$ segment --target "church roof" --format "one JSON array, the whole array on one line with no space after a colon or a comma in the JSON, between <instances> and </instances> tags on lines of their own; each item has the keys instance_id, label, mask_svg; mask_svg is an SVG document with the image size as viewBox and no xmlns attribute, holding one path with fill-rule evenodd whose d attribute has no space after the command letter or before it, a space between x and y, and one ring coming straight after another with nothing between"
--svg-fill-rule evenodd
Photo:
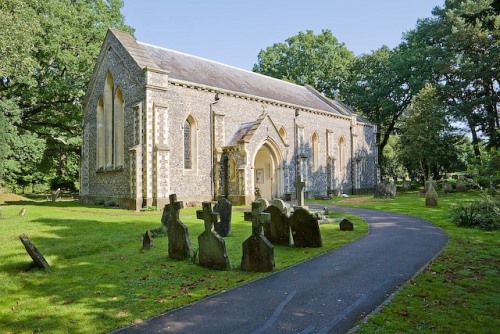
<instances>
[{"instance_id":1,"label":"church roof","mask_svg":"<svg viewBox=\"0 0 500 334\"><path fill-rule=\"evenodd\" d=\"M220 89L254 96L313 109L317 109L339 115L350 116L354 113L347 107L337 101L327 99L311 87L302 86L256 73L184 53L136 41L130 34L111 29L111 32L121 43L141 68L145 67L161 69L169 72L169 78Z\"/></svg>"}]
</instances>

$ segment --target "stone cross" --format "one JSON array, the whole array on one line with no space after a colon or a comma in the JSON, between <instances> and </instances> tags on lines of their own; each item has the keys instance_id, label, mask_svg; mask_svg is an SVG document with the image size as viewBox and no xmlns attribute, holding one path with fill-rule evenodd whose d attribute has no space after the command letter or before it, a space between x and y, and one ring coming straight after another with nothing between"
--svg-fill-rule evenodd
<instances>
[{"instance_id":1,"label":"stone cross","mask_svg":"<svg viewBox=\"0 0 500 334\"><path fill-rule=\"evenodd\" d=\"M298 199L297 197L298 202L298 206L300 207L304 206L304 191L305 183L303 180L303 179L302 175L299 175L298 178L297 182L295 184L297 191Z\"/></svg>"},{"instance_id":2,"label":"stone cross","mask_svg":"<svg viewBox=\"0 0 500 334\"><path fill-rule=\"evenodd\" d=\"M180 210L184 208L183 202L181 201L177 201L177 197L176 194L170 194L169 197L170 204L167 204L167 209L170 211L171 219L175 221L179 221L179 214Z\"/></svg>"},{"instance_id":3,"label":"stone cross","mask_svg":"<svg viewBox=\"0 0 500 334\"><path fill-rule=\"evenodd\" d=\"M262 235L262 225L270 222L270 213L263 213L262 203L258 202L252 202L252 212L244 212L244 221L252 221L252 235L257 236Z\"/></svg>"},{"instance_id":4,"label":"stone cross","mask_svg":"<svg viewBox=\"0 0 500 334\"><path fill-rule=\"evenodd\" d=\"M198 210L196 211L197 217L197 219L204 219L205 231L210 232L213 230L215 223L216 225L219 221L219 213L214 211L212 211L212 204L209 202L203 202L202 204L203 210Z\"/></svg>"},{"instance_id":5,"label":"stone cross","mask_svg":"<svg viewBox=\"0 0 500 334\"><path fill-rule=\"evenodd\" d=\"M169 199L170 203L165 206L165 210L170 211L170 222L167 230L168 244L168 253L170 258L180 260L188 258L193 258L194 254L194 250L192 249L187 228L180 220L179 216L180 210L184 207L182 201L177 201L177 197L176 194L170 194Z\"/></svg>"}]
</instances>

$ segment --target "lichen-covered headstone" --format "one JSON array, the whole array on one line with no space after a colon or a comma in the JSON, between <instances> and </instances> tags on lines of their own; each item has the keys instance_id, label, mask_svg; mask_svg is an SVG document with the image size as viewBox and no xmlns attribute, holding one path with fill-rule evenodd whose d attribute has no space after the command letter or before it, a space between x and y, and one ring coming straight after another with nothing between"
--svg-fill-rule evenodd
<instances>
[{"instance_id":1,"label":"lichen-covered headstone","mask_svg":"<svg viewBox=\"0 0 500 334\"><path fill-rule=\"evenodd\" d=\"M464 179L458 179L456 183L456 191L459 192L464 192L468 189L467 188L464 181L462 180Z\"/></svg>"},{"instance_id":2,"label":"lichen-covered headstone","mask_svg":"<svg viewBox=\"0 0 500 334\"><path fill-rule=\"evenodd\" d=\"M377 198L394 198L396 194L396 186L388 181L383 181L376 185L375 193L374 197Z\"/></svg>"},{"instance_id":3,"label":"lichen-covered headstone","mask_svg":"<svg viewBox=\"0 0 500 334\"><path fill-rule=\"evenodd\" d=\"M142 250L147 250L151 249L152 246L153 248L153 239L152 234L150 230L147 230L144 235L143 238L143 245Z\"/></svg>"},{"instance_id":4,"label":"lichen-covered headstone","mask_svg":"<svg viewBox=\"0 0 500 334\"><path fill-rule=\"evenodd\" d=\"M297 207L294 211L290 218L290 227L295 247L322 247L322 239L318 219L310 212L306 209Z\"/></svg>"},{"instance_id":5,"label":"lichen-covered headstone","mask_svg":"<svg viewBox=\"0 0 500 334\"><path fill-rule=\"evenodd\" d=\"M51 267L50 266L44 257L38 250L26 234L21 234L19 237L25 248L28 253L37 267L41 269L48 269Z\"/></svg>"},{"instance_id":6,"label":"lichen-covered headstone","mask_svg":"<svg viewBox=\"0 0 500 334\"><path fill-rule=\"evenodd\" d=\"M429 188L431 184L434 189L434 190L438 189L438 186L437 181L431 179L425 182L424 193L427 193L428 190Z\"/></svg>"},{"instance_id":7,"label":"lichen-covered headstone","mask_svg":"<svg viewBox=\"0 0 500 334\"><path fill-rule=\"evenodd\" d=\"M343 218L339 224L340 231L353 231L354 227L352 222L349 220L345 218L344 219Z\"/></svg>"},{"instance_id":8,"label":"lichen-covered headstone","mask_svg":"<svg viewBox=\"0 0 500 334\"><path fill-rule=\"evenodd\" d=\"M226 250L225 241L217 232L213 230L215 225L219 222L219 213L212 210L212 202L203 202L202 204L203 210L197 210L197 219L203 219L205 229L203 233L198 236L199 252L199 264L204 267L212 269L223 270L230 269L229 259Z\"/></svg>"},{"instance_id":9,"label":"lichen-covered headstone","mask_svg":"<svg viewBox=\"0 0 500 334\"><path fill-rule=\"evenodd\" d=\"M217 233L222 237L228 236L231 230L232 206L231 202L225 198L220 198L214 208L214 212L215 211L219 213L220 221L215 224L214 228Z\"/></svg>"},{"instance_id":10,"label":"lichen-covered headstone","mask_svg":"<svg viewBox=\"0 0 500 334\"><path fill-rule=\"evenodd\" d=\"M430 184L428 189L425 195L425 203L427 207L437 207L438 203L438 197L437 193L434 188L432 184Z\"/></svg>"},{"instance_id":11,"label":"lichen-covered headstone","mask_svg":"<svg viewBox=\"0 0 500 334\"><path fill-rule=\"evenodd\" d=\"M269 202L268 200L263 198L260 198L256 200L257 202L261 203L262 209L263 210L264 210L269 206Z\"/></svg>"},{"instance_id":12,"label":"lichen-covered headstone","mask_svg":"<svg viewBox=\"0 0 500 334\"><path fill-rule=\"evenodd\" d=\"M290 246L290 232L289 219L285 212L282 211L278 206L271 205L263 211L270 214L270 224L266 224L264 227L264 235L273 245Z\"/></svg>"},{"instance_id":13,"label":"lichen-covered headstone","mask_svg":"<svg viewBox=\"0 0 500 334\"><path fill-rule=\"evenodd\" d=\"M182 201L177 201L176 193L169 196L170 203L165 206L165 210L170 211L170 220L167 232L168 240L168 254L171 259L181 260L195 257L190 241L187 227L179 220L179 212L184 206Z\"/></svg>"},{"instance_id":14,"label":"lichen-covered headstone","mask_svg":"<svg viewBox=\"0 0 500 334\"><path fill-rule=\"evenodd\" d=\"M61 191L61 190L59 187L52 196L52 202L55 202L60 195Z\"/></svg>"},{"instance_id":15,"label":"lichen-covered headstone","mask_svg":"<svg viewBox=\"0 0 500 334\"><path fill-rule=\"evenodd\" d=\"M243 252L241 264L241 268L243 271L264 272L272 271L275 267L274 256L274 247L266 237L262 233L262 224L269 223L270 215L271 214L263 212L262 203L255 201L252 204L252 212L244 212L244 221L252 221L252 235L242 243Z\"/></svg>"},{"instance_id":16,"label":"lichen-covered headstone","mask_svg":"<svg viewBox=\"0 0 500 334\"><path fill-rule=\"evenodd\" d=\"M274 206L279 208L282 212L289 216L291 212L291 208L290 204L287 203L280 199L274 199L271 203L271 205L275 205Z\"/></svg>"},{"instance_id":17,"label":"lichen-covered headstone","mask_svg":"<svg viewBox=\"0 0 500 334\"><path fill-rule=\"evenodd\" d=\"M449 193L453 192L453 187L451 183L447 181L445 182L444 182L443 186L443 190L445 193Z\"/></svg>"}]
</instances>

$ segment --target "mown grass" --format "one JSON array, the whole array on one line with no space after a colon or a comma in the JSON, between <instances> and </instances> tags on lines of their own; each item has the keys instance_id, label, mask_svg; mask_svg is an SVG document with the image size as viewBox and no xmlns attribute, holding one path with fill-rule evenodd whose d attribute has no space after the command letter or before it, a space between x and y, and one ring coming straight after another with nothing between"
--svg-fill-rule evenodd
<instances>
[{"instance_id":1,"label":"mown grass","mask_svg":"<svg viewBox=\"0 0 500 334\"><path fill-rule=\"evenodd\" d=\"M0 303L0 333L101 333L145 319L155 315L258 278L268 274L243 272L239 269L242 253L241 243L251 234L250 224L243 221L244 207L235 207L233 213L232 233L225 240L232 268L228 271L209 270L187 261L175 261L168 258L166 238L155 238L153 249L141 252L143 232L160 226L161 212L133 212L124 210L82 206L73 201L46 202L18 201L0 205L0 281L2 285ZM361 220L350 216L355 225L355 232L340 232L337 224L321 224L324 247L303 249L292 247L275 247L276 271L340 246L366 234L368 225ZM18 238L21 233L26 233L51 265L51 271L41 271L31 267L32 262ZM181 211L180 218L188 226L192 246L197 249L197 236L203 232L203 221L196 219L196 208L186 208ZM22 208L27 209L24 216L18 215Z\"/></svg>"},{"instance_id":2,"label":"mown grass","mask_svg":"<svg viewBox=\"0 0 500 334\"><path fill-rule=\"evenodd\" d=\"M390 303L384 307L379 313L369 316L367 322L362 324L356 333L499 333L500 323L500 231L486 231L455 226L449 219L450 210L462 201L479 198L479 194L474 192L445 195L440 193L438 208L425 208L425 199L416 192L400 193L393 199L376 199L371 196L357 196L344 200L337 200L335 204L399 212L421 217L441 227L450 237L449 243L441 255L436 258L422 273L410 281Z\"/></svg>"}]
</instances>

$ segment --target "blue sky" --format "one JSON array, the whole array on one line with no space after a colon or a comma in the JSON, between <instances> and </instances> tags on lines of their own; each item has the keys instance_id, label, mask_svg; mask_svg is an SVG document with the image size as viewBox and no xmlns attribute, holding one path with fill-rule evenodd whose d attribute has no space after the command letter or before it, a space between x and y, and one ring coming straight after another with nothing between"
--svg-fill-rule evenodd
<instances>
[{"instance_id":1,"label":"blue sky","mask_svg":"<svg viewBox=\"0 0 500 334\"><path fill-rule=\"evenodd\" d=\"M431 11L434 7L443 5L444 0L269 0L246 0L242 1L214 0L125 0L123 12L127 24L136 29L135 36L139 41L187 53L245 69L250 70L257 61L257 56L260 50L298 34L301 31L312 30L318 35L322 29L330 29L333 35L357 55L370 52L384 45L394 48L400 41L403 33L415 27L418 18L431 17Z\"/></svg>"}]
</instances>

